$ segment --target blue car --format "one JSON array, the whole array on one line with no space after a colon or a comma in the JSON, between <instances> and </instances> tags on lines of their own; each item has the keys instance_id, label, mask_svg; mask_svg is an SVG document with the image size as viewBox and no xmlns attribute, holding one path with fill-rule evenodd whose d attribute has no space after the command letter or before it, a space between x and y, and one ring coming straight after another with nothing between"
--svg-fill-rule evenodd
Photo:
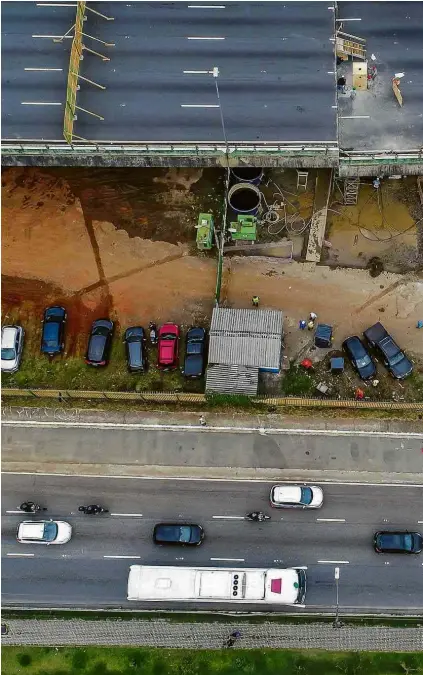
<instances>
[{"instance_id":1,"label":"blue car","mask_svg":"<svg viewBox=\"0 0 423 675\"><path fill-rule=\"evenodd\" d=\"M64 348L64 343L65 329L67 314L64 308L59 306L53 306L45 309L44 313L42 334L41 347L41 352L51 357L62 352Z\"/></svg>"}]
</instances>

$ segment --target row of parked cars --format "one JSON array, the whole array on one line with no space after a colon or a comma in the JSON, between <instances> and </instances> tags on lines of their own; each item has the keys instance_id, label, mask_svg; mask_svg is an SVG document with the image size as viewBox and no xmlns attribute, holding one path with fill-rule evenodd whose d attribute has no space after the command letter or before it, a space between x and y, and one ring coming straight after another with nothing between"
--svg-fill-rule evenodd
<instances>
[{"instance_id":1,"label":"row of parked cars","mask_svg":"<svg viewBox=\"0 0 423 675\"><path fill-rule=\"evenodd\" d=\"M363 335L367 344L374 349L392 376L396 379L404 379L412 373L413 369L413 364L396 343L392 337L386 330L382 324L378 322L364 331ZM376 373L376 365L364 342L357 336L351 336L344 341L342 346L357 373L361 379L365 380L373 378Z\"/></svg>"},{"instance_id":2,"label":"row of parked cars","mask_svg":"<svg viewBox=\"0 0 423 675\"><path fill-rule=\"evenodd\" d=\"M91 326L85 358L86 364L96 367L106 366L109 362L114 330L114 322L107 318L95 320ZM44 313L41 343L41 352L52 358L64 350L67 313L63 307L54 306L46 309ZM191 327L186 334L183 373L187 378L199 378L205 373L207 337L204 327ZM164 371L177 369L179 365L179 352L180 332L179 325L172 323L165 323L157 330L157 367ZM1 337L1 371L12 373L17 371L21 362L24 339L24 329L20 326L3 326ZM124 339L127 365L130 372L145 372L148 368L147 336L142 326L133 326L126 329Z\"/></svg>"}]
</instances>

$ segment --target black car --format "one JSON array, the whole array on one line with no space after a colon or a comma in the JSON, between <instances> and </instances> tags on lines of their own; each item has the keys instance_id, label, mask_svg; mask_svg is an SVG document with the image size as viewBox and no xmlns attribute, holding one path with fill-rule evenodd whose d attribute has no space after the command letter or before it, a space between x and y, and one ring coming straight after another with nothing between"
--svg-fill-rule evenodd
<instances>
[{"instance_id":1,"label":"black car","mask_svg":"<svg viewBox=\"0 0 423 675\"><path fill-rule=\"evenodd\" d=\"M396 343L392 337L380 322L376 323L364 331L364 336L369 344L377 351L382 358L384 364L393 377L397 379L404 379L412 373L413 369L413 364Z\"/></svg>"},{"instance_id":2,"label":"black car","mask_svg":"<svg viewBox=\"0 0 423 675\"><path fill-rule=\"evenodd\" d=\"M146 338L144 329L139 326L129 327L125 332L124 339L128 370L131 372L144 372L147 368Z\"/></svg>"},{"instance_id":3,"label":"black car","mask_svg":"<svg viewBox=\"0 0 423 675\"><path fill-rule=\"evenodd\" d=\"M114 325L112 321L108 319L99 319L93 322L89 338L87 351L85 361L88 365L97 366L104 366L108 363Z\"/></svg>"},{"instance_id":4,"label":"black car","mask_svg":"<svg viewBox=\"0 0 423 675\"><path fill-rule=\"evenodd\" d=\"M376 367L373 360L362 341L358 336L351 336L344 340L342 346L351 362L361 379L365 380L373 377L376 372Z\"/></svg>"},{"instance_id":5,"label":"black car","mask_svg":"<svg viewBox=\"0 0 423 675\"><path fill-rule=\"evenodd\" d=\"M188 378L196 378L200 377L204 374L206 355L205 356L206 344L206 332L204 328L198 327L193 327L187 332L185 346L185 356L183 372L184 376Z\"/></svg>"},{"instance_id":6,"label":"black car","mask_svg":"<svg viewBox=\"0 0 423 675\"><path fill-rule=\"evenodd\" d=\"M423 548L423 538L421 534L417 532L399 531L380 531L374 534L374 547L376 552L381 553L393 553L416 554L420 553Z\"/></svg>"},{"instance_id":7,"label":"black car","mask_svg":"<svg viewBox=\"0 0 423 675\"><path fill-rule=\"evenodd\" d=\"M59 306L53 306L45 309L44 313L43 322L41 346L41 352L50 356L53 356L60 353L64 348L64 339L67 314L64 308Z\"/></svg>"},{"instance_id":8,"label":"black car","mask_svg":"<svg viewBox=\"0 0 423 675\"><path fill-rule=\"evenodd\" d=\"M161 523L154 526L153 539L156 544L191 546L197 546L201 544L204 538L204 531L202 527L195 524L173 523Z\"/></svg>"}]
</instances>

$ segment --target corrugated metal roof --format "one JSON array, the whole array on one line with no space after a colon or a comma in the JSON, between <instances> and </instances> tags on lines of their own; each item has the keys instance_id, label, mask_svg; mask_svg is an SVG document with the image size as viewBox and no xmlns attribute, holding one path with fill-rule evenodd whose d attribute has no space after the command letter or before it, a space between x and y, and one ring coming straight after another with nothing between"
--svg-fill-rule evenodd
<instances>
[{"instance_id":1,"label":"corrugated metal roof","mask_svg":"<svg viewBox=\"0 0 423 675\"><path fill-rule=\"evenodd\" d=\"M258 387L258 369L241 366L231 365L213 365L208 367L206 383L206 392L211 392L232 394L239 393L251 396L257 395Z\"/></svg>"},{"instance_id":2,"label":"corrugated metal roof","mask_svg":"<svg viewBox=\"0 0 423 675\"><path fill-rule=\"evenodd\" d=\"M280 370L283 328L283 317L282 312L273 310L214 308L212 316L209 345L209 364L216 364L236 365L275 370Z\"/></svg>"},{"instance_id":3,"label":"corrugated metal roof","mask_svg":"<svg viewBox=\"0 0 423 675\"><path fill-rule=\"evenodd\" d=\"M210 336L215 333L228 332L247 334L261 334L282 335L283 331L283 312L276 310L244 309L220 308L214 308L211 321Z\"/></svg>"}]
</instances>

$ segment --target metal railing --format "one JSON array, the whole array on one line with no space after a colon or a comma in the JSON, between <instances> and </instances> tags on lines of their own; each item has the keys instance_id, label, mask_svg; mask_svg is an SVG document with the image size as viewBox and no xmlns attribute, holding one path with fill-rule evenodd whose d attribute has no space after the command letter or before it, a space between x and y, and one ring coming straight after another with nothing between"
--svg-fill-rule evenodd
<instances>
[{"instance_id":1,"label":"metal railing","mask_svg":"<svg viewBox=\"0 0 423 675\"><path fill-rule=\"evenodd\" d=\"M146 391L138 392L106 391L62 390L26 389L7 388L2 387L2 397L10 399L17 398L53 399L63 402L71 400L118 400L151 403L194 403L207 404L208 396L202 393L176 392L164 392ZM423 402L385 401L377 401L337 400L317 398L293 397L275 397L259 396L250 399L252 404L282 407L342 408L357 409L390 410L403 410L423 412ZM230 403L230 396L224 396L226 403Z\"/></svg>"}]
</instances>

